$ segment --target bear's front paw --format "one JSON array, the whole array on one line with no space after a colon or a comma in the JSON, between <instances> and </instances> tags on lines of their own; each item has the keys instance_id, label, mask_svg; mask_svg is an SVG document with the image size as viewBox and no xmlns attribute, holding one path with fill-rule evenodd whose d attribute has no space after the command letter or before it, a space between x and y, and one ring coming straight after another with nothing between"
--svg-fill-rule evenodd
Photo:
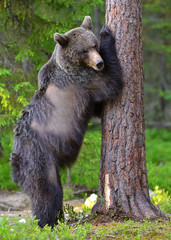
<instances>
[{"instance_id":1,"label":"bear's front paw","mask_svg":"<svg viewBox=\"0 0 171 240\"><path fill-rule=\"evenodd\" d=\"M104 25L101 30L100 33L101 39L103 39L111 35L111 31L107 25Z\"/></svg>"}]
</instances>

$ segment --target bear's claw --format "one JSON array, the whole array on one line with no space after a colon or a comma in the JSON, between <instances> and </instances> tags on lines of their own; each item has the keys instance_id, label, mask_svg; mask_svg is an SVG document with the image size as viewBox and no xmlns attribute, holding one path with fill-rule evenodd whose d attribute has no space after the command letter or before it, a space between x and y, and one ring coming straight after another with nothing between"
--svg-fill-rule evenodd
<instances>
[{"instance_id":1,"label":"bear's claw","mask_svg":"<svg viewBox=\"0 0 171 240\"><path fill-rule=\"evenodd\" d=\"M100 33L101 36L103 36L111 34L111 32L110 28L106 25L104 25L101 30Z\"/></svg>"}]
</instances>

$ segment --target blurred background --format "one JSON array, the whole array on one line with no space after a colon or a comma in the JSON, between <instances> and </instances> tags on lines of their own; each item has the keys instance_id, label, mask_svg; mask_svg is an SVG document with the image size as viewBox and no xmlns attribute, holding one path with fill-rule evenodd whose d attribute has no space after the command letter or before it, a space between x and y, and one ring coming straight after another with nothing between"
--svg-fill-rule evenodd
<instances>
[{"instance_id":1,"label":"blurred background","mask_svg":"<svg viewBox=\"0 0 171 240\"><path fill-rule=\"evenodd\" d=\"M1 29L0 34L0 189L10 190L19 189L12 181L10 175L10 167L9 158L13 142L13 129L17 118L20 114L21 110L27 105L37 88L37 74L43 64L47 62L51 55L55 46L53 36L55 32L64 33L69 30L80 25L85 15L89 15L93 18L94 31L98 38L101 27L104 23L105 7L105 1L99 0L83 0L79 1L59 0L1 0L0 5L0 25ZM150 189L154 190L155 185L171 194L171 67L171 0L143 0L143 41L144 59L145 93L144 97L146 129L146 152L148 175ZM88 129L78 161L67 174L67 170L61 170L62 183L68 186L64 196L65 199L72 197L72 192L79 186L93 191L98 189L98 179L100 159L100 147L101 141L100 124L91 122Z\"/></svg>"}]
</instances>

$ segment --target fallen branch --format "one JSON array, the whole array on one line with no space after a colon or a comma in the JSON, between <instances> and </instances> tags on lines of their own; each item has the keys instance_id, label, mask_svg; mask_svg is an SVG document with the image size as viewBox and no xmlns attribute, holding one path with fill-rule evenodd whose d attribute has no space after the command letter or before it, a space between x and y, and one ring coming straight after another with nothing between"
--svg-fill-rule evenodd
<instances>
[{"instance_id":1,"label":"fallen branch","mask_svg":"<svg viewBox=\"0 0 171 240\"><path fill-rule=\"evenodd\" d=\"M94 190L90 190L85 189L77 191L76 191L72 193L74 195L78 195L82 193L91 193L89 194L93 193L97 194L98 191L96 189Z\"/></svg>"}]
</instances>

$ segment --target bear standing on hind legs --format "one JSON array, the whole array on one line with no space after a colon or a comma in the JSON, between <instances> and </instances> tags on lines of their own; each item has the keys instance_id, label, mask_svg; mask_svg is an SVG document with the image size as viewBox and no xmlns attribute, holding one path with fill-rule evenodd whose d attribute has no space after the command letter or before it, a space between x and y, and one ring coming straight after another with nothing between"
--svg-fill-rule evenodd
<instances>
[{"instance_id":1,"label":"bear standing on hind legs","mask_svg":"<svg viewBox=\"0 0 171 240\"><path fill-rule=\"evenodd\" d=\"M91 18L87 16L80 27L71 30L64 34L55 33L54 38L57 44L51 58L41 69L39 73L39 88L27 108L23 111L15 129L15 140L11 157L12 172L13 180L30 196L33 214L39 221L39 226L43 227L47 224L53 227L62 216L62 205L63 195L59 172L59 168L74 163L78 155L89 120L94 113L94 109L100 111L99 107L103 101L116 98L121 91L123 85L121 75L121 68L116 54L115 43L114 39L108 27L104 26L101 31L101 40L100 47L95 36L91 30L92 27Z\"/></svg>"}]
</instances>

